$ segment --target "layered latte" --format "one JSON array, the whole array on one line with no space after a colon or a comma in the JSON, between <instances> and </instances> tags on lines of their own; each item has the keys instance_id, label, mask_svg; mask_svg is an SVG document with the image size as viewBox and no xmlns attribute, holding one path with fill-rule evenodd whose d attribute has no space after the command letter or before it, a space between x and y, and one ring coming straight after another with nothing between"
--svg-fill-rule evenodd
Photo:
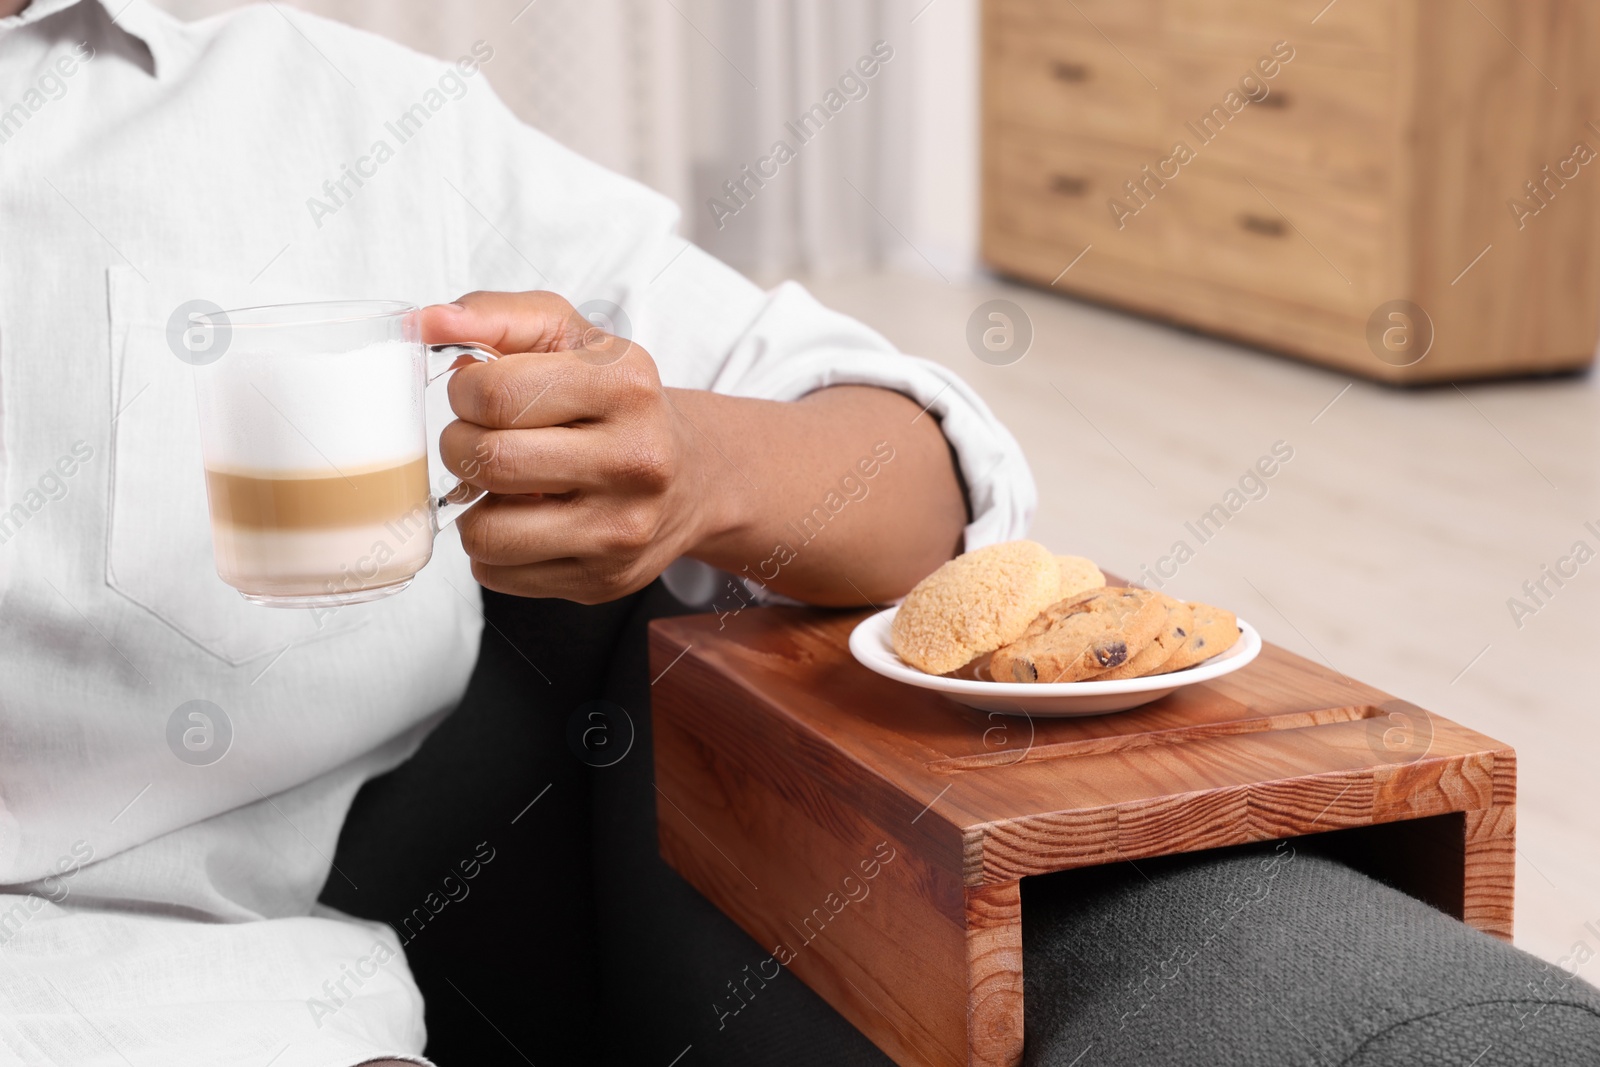
<instances>
[{"instance_id":1,"label":"layered latte","mask_svg":"<svg viewBox=\"0 0 1600 1067\"><path fill-rule=\"evenodd\" d=\"M343 597L405 585L430 558L433 536L427 458L422 429L422 372L411 345L379 343L351 352L323 354L228 353L228 374L200 382L200 401L212 429L206 442L205 473L217 570L222 579L248 596L265 599Z\"/></svg>"},{"instance_id":2,"label":"layered latte","mask_svg":"<svg viewBox=\"0 0 1600 1067\"><path fill-rule=\"evenodd\" d=\"M319 596L387 586L409 579L430 559L427 457L419 456L392 466L327 475L321 472L206 470L217 570L226 582L248 592L277 596Z\"/></svg>"}]
</instances>

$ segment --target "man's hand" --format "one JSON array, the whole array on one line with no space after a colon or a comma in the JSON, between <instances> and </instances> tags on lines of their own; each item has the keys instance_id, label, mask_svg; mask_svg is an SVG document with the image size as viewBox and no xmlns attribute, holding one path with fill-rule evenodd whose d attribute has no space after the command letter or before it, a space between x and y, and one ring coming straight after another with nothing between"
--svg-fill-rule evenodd
<instances>
[{"instance_id":1,"label":"man's hand","mask_svg":"<svg viewBox=\"0 0 1600 1067\"><path fill-rule=\"evenodd\" d=\"M487 494L456 523L475 576L484 587L517 595L600 603L643 588L680 555L697 558L783 594L817 604L860 606L895 598L959 550L968 513L948 445L935 418L905 396L873 387L830 387L789 403L662 387L653 359L641 346L599 330L553 293L477 293L423 311L423 338L430 343L477 341L506 353L498 362L464 366L450 382L450 400L458 417L440 436L442 458L450 471Z\"/></svg>"},{"instance_id":2,"label":"man's hand","mask_svg":"<svg viewBox=\"0 0 1600 1067\"><path fill-rule=\"evenodd\" d=\"M491 345L506 354L499 361L462 367L449 383L450 402L459 419L446 427L439 441L445 467L487 494L456 523L476 579L485 587L512 594L596 603L616 599L645 586L676 558L691 551L712 529L692 430L672 410L651 356L641 347L590 325L564 298L543 292L516 294L479 292L424 311L423 330L428 343L471 340Z\"/></svg>"}]
</instances>

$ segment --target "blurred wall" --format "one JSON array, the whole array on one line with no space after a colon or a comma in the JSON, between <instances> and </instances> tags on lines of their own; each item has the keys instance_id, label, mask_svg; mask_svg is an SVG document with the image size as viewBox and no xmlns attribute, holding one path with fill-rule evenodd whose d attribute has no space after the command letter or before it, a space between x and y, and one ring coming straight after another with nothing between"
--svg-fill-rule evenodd
<instances>
[{"instance_id":1,"label":"blurred wall","mask_svg":"<svg viewBox=\"0 0 1600 1067\"><path fill-rule=\"evenodd\" d=\"M377 32L420 51L454 59L482 39L497 50L486 71L497 91L523 119L592 159L654 186L683 206L685 234L739 267L765 278L800 272L826 274L885 266L958 279L973 270L977 226L976 0L356 0L286 0L276 5L286 18L300 17L297 8ZM789 162L763 164L777 175L740 199L724 185L771 158L779 140L795 151ZM153 0L183 19L211 17L242 5L236 0ZM789 125L818 104L839 106L818 130ZM862 78L858 63L877 48L878 71Z\"/></svg>"}]
</instances>

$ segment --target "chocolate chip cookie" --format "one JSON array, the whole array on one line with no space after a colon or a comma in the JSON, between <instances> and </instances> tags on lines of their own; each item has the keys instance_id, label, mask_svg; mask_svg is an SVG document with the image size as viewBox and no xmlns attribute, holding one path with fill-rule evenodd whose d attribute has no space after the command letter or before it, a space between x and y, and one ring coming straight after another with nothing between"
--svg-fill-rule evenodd
<instances>
[{"instance_id":1,"label":"chocolate chip cookie","mask_svg":"<svg viewBox=\"0 0 1600 1067\"><path fill-rule=\"evenodd\" d=\"M1189 605L1158 592L1165 614L1159 632L1149 645L1122 665L1095 676L1093 680L1114 680L1141 677L1161 671L1165 664L1189 639L1195 628L1193 612Z\"/></svg>"},{"instance_id":2,"label":"chocolate chip cookie","mask_svg":"<svg viewBox=\"0 0 1600 1067\"><path fill-rule=\"evenodd\" d=\"M1234 614L1223 609L1199 603L1189 604L1193 617L1193 627L1188 638L1159 669L1156 673L1169 673L1197 665L1231 648L1238 640L1241 632Z\"/></svg>"},{"instance_id":3,"label":"chocolate chip cookie","mask_svg":"<svg viewBox=\"0 0 1600 1067\"><path fill-rule=\"evenodd\" d=\"M1158 635L1167 614L1159 594L1147 590L1122 587L1105 587L1050 605L1012 642L996 650L990 662L990 675L997 681L1052 683L1083 680L1121 666L1144 650Z\"/></svg>"}]
</instances>

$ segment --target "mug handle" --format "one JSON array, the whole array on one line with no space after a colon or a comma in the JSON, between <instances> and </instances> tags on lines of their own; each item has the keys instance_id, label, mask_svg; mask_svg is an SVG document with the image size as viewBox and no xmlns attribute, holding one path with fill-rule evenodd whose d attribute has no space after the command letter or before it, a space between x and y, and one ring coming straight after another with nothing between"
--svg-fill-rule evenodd
<instances>
[{"instance_id":1,"label":"mug handle","mask_svg":"<svg viewBox=\"0 0 1600 1067\"><path fill-rule=\"evenodd\" d=\"M426 345L426 384L430 386L449 373L472 362L488 363L501 358L501 353L489 346L470 342ZM455 486L441 496L430 496L430 514L434 533L438 534L458 519L462 513L477 500L482 493L464 481L458 481Z\"/></svg>"}]
</instances>

